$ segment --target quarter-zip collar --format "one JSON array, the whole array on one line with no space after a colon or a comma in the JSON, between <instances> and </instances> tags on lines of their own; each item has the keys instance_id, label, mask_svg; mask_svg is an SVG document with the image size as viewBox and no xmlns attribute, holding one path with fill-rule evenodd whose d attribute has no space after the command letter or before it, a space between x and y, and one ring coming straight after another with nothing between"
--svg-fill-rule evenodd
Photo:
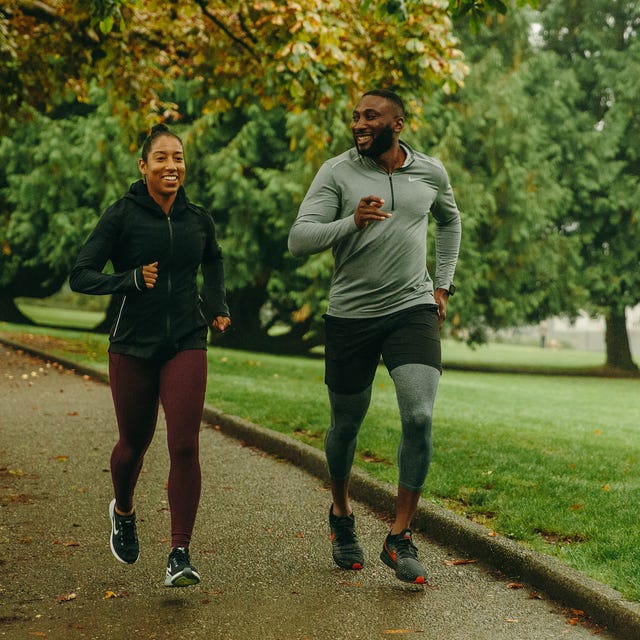
<instances>
[{"instance_id":1,"label":"quarter-zip collar","mask_svg":"<svg viewBox=\"0 0 640 640\"><path fill-rule=\"evenodd\" d=\"M144 180L138 180L130 185L129 192L125 194L125 198L134 202L139 206L152 212L156 215L160 215L167 217L162 208L149 194ZM187 207L188 201L184 188L181 185L176 194L176 198L173 204L170 216L174 217Z\"/></svg>"},{"instance_id":2,"label":"quarter-zip collar","mask_svg":"<svg viewBox=\"0 0 640 640\"><path fill-rule=\"evenodd\" d=\"M389 173L371 158L371 157L359 155L360 160L370 167L387 176L389 181L390 197L390 207L391 211L395 210L395 196L393 180L393 176L398 172L408 167L414 162L415 158L413 151L408 145L400 141L400 145L406 154L405 160L402 166L390 173Z\"/></svg>"},{"instance_id":3,"label":"quarter-zip collar","mask_svg":"<svg viewBox=\"0 0 640 640\"><path fill-rule=\"evenodd\" d=\"M358 154L360 161L382 173L390 175L409 166L413 163L415 158L414 153L410 146L400 140L399 143L406 155L403 165L390 174L386 171L378 164L372 158ZM357 154L357 147L356 152Z\"/></svg>"}]
</instances>

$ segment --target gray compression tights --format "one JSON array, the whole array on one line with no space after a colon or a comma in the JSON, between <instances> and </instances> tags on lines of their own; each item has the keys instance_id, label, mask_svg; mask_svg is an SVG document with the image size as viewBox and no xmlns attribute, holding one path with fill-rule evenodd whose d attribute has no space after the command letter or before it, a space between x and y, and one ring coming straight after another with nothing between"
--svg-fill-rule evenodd
<instances>
[{"instance_id":1,"label":"gray compression tights","mask_svg":"<svg viewBox=\"0 0 640 640\"><path fill-rule=\"evenodd\" d=\"M423 486L431 460L432 446L431 436L433 407L440 376L439 370L427 365L417 364L407 364L395 368L391 373L395 386L402 427L402 434L398 450L399 485L411 491L419 492ZM329 390L329 396L331 411L331 424L325 438L325 450L331 478L338 480L346 479L350 473L354 458L359 430L369 407L371 396L371 385L366 390L356 394L339 394Z\"/></svg>"}]
</instances>

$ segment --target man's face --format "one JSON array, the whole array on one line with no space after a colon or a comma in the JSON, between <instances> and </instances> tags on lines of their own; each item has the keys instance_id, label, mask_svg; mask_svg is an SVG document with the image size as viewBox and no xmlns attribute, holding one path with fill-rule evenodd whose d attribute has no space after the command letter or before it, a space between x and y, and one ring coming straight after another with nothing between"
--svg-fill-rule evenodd
<instances>
[{"instance_id":1,"label":"man's face","mask_svg":"<svg viewBox=\"0 0 640 640\"><path fill-rule=\"evenodd\" d=\"M397 136L404 126L404 118L398 114L395 105L384 97L371 95L365 95L354 109L351 127L355 144L359 153L364 156L377 157L383 154L391 148Z\"/></svg>"},{"instance_id":2,"label":"man's face","mask_svg":"<svg viewBox=\"0 0 640 640\"><path fill-rule=\"evenodd\" d=\"M174 196L184 181L185 170L184 152L179 140L173 136L163 135L155 139L149 152L146 162L141 159L139 163L140 171L145 177L149 193L158 203Z\"/></svg>"}]
</instances>

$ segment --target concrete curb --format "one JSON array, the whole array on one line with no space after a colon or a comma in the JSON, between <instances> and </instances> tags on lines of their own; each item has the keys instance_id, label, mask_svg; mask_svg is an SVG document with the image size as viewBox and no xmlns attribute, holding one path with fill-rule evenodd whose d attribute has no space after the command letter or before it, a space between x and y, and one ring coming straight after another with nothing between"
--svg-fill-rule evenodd
<instances>
[{"instance_id":1,"label":"concrete curb","mask_svg":"<svg viewBox=\"0 0 640 640\"><path fill-rule=\"evenodd\" d=\"M640 603L627 600L617 591L565 565L555 558L534 552L513 541L450 511L421 500L414 522L414 527L438 542L453 547L475 559L483 561L509 575L528 582L562 604L583 611L593 621L626 639L640 639ZM323 480L328 480L324 452L282 434L265 428L233 415L228 415L210 406L205 406L204 421L248 445L287 460ZM378 512L393 512L395 505L395 487L373 479L359 469L354 469L351 481L352 496ZM58 363L65 368L108 384L107 374L0 337L0 343L17 350Z\"/></svg>"}]
</instances>

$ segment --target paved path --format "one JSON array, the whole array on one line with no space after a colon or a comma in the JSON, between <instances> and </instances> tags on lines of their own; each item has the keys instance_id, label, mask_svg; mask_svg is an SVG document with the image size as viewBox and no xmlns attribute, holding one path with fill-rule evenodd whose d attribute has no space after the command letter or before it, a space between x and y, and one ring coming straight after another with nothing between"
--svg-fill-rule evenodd
<instances>
[{"instance_id":1,"label":"paved path","mask_svg":"<svg viewBox=\"0 0 640 640\"><path fill-rule=\"evenodd\" d=\"M459 564L460 553L417 535L416 541L431 577L425 588L401 584L377 558L387 525L381 517L358 502L355 507L368 564L362 572L345 572L334 568L330 555L326 520L330 497L322 482L294 465L253 449L205 424L201 436L203 494L192 547L192 559L204 578L200 585L186 589L167 589L162 585L170 532L165 485L168 466L164 424L161 420L138 485L137 500L141 554L138 564L127 567L114 560L109 549L107 506L112 494L107 464L116 433L109 389L104 384L48 366L43 361L0 345L0 637L14 640L137 639L194 638L212 640L374 640L378 639L481 640L614 639L527 585L511 585L512 579L480 563Z\"/></svg>"}]
</instances>

